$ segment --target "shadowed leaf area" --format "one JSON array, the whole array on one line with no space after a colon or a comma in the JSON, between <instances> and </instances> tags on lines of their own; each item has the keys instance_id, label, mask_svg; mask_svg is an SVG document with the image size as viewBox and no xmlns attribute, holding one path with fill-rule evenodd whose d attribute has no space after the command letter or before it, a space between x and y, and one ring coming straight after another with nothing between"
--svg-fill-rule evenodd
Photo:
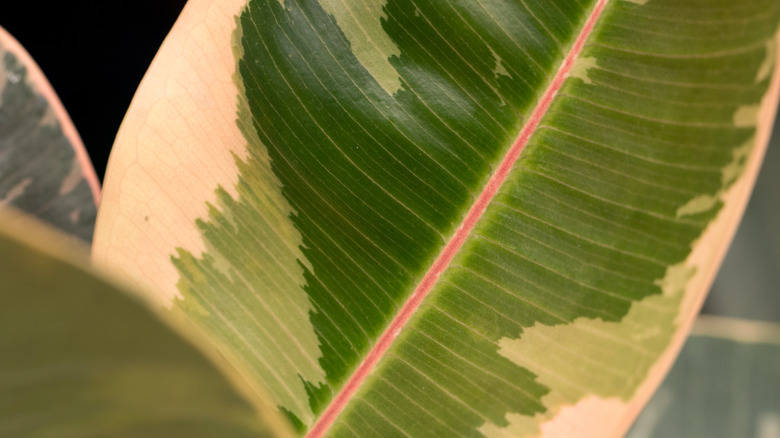
<instances>
[{"instance_id":1,"label":"shadowed leaf area","mask_svg":"<svg viewBox=\"0 0 780 438\"><path fill-rule=\"evenodd\" d=\"M754 141L756 113L774 67L771 54L780 16L780 4L773 0L751 2L652 0L647 2L609 1L566 80L500 190L423 303L330 429L333 436L534 436L563 409L589 396L627 403L670 341L688 280L697 268L684 263L694 243L722 206L720 196L740 176ZM208 218L198 221L208 250L197 256L181 250L172 260L181 273L179 305L251 382L264 385L302 433L311 427L407 300L453 234L518 135L583 28L595 2L559 1L389 1L379 9L360 2L251 0L238 21L238 123L247 138L248 158L237 159L240 176L235 200L221 188Z\"/></svg>"},{"instance_id":2,"label":"shadowed leaf area","mask_svg":"<svg viewBox=\"0 0 780 438\"><path fill-rule=\"evenodd\" d=\"M0 276L4 283L0 291L0 394L0 436L113 437L166 437L177 436L200 437L276 437L258 416L258 412L239 395L219 370L200 352L138 302L92 274L8 237L8 231L4 226L0 234ZM60 238L32 227L13 230L17 233L44 236L47 247L55 247Z\"/></svg>"},{"instance_id":3,"label":"shadowed leaf area","mask_svg":"<svg viewBox=\"0 0 780 438\"><path fill-rule=\"evenodd\" d=\"M27 70L18 57L0 44L0 206L13 206L87 242L91 242L96 216L96 206L89 185L82 173L81 166L75 155L74 147L63 133L61 126L47 100L29 80Z\"/></svg>"},{"instance_id":4,"label":"shadowed leaf area","mask_svg":"<svg viewBox=\"0 0 780 438\"><path fill-rule=\"evenodd\" d=\"M719 336L695 334L689 338L677 361L662 385L653 397L628 434L628 438L666 437L671 438L695 438L702 437L715 438L746 437L769 438L776 436L780 429L780 382L777 377L780 366L780 331L775 324L772 335L758 341L744 342Z\"/></svg>"}]
</instances>

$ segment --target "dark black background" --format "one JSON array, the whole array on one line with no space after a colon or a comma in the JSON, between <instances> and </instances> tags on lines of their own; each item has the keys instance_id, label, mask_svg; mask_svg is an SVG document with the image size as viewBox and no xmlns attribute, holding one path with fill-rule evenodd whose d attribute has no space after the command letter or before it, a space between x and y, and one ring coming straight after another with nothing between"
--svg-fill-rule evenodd
<instances>
[{"instance_id":1,"label":"dark black background","mask_svg":"<svg viewBox=\"0 0 780 438\"><path fill-rule=\"evenodd\" d=\"M0 24L23 45L43 70L68 111L88 150L98 175L102 180L107 159L117 131L136 89L159 47L187 0L84 0L66 1L0 0Z\"/></svg>"}]
</instances>

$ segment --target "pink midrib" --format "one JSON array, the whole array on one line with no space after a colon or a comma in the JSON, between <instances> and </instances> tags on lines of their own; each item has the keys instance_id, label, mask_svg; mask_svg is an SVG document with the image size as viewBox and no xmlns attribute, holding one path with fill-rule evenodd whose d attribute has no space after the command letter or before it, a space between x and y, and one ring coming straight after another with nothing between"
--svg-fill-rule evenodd
<instances>
[{"instance_id":1,"label":"pink midrib","mask_svg":"<svg viewBox=\"0 0 780 438\"><path fill-rule=\"evenodd\" d=\"M570 71L608 0L599 0L587 20L570 51L530 117L510 149L457 230L417 287L408 301L404 305L352 376L344 386L308 433L306 438L319 438L325 434L346 405L385 353L435 284L438 278L458 252L491 201L505 180L540 121L549 109L551 103Z\"/></svg>"}]
</instances>

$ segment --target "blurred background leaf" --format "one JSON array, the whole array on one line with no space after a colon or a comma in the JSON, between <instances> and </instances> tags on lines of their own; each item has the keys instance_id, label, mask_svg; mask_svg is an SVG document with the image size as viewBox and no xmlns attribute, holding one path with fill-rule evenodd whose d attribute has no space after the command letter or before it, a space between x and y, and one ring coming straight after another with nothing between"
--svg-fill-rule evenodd
<instances>
[{"instance_id":1,"label":"blurred background leaf","mask_svg":"<svg viewBox=\"0 0 780 438\"><path fill-rule=\"evenodd\" d=\"M223 437L261 437L280 436L277 429L282 423L274 409L261 402L250 404L216 365L188 340L192 338L166 324L144 305L87 268L87 260L74 256L85 251L74 247L64 236L11 211L0 213L0 352L0 437Z\"/></svg>"},{"instance_id":2,"label":"blurred background leaf","mask_svg":"<svg viewBox=\"0 0 780 438\"><path fill-rule=\"evenodd\" d=\"M96 175L83 144L67 113L43 74L22 46L0 26L0 207L12 206L38 218L66 233L88 242L92 240L100 188Z\"/></svg>"},{"instance_id":3,"label":"blurred background leaf","mask_svg":"<svg viewBox=\"0 0 780 438\"><path fill-rule=\"evenodd\" d=\"M742 221L703 309L703 313L756 320L780 322L780 132L780 116L775 121L774 131L752 196Z\"/></svg>"},{"instance_id":4,"label":"blurred background leaf","mask_svg":"<svg viewBox=\"0 0 780 438\"><path fill-rule=\"evenodd\" d=\"M780 438L780 325L709 317L700 319L672 370L635 423L627 438L749 438Z\"/></svg>"}]
</instances>

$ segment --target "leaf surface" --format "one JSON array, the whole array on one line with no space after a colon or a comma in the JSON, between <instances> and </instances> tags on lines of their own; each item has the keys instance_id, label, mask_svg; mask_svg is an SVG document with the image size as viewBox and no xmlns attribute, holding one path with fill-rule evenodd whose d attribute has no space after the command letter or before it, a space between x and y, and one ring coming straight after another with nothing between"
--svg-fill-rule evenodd
<instances>
[{"instance_id":1,"label":"leaf surface","mask_svg":"<svg viewBox=\"0 0 780 438\"><path fill-rule=\"evenodd\" d=\"M768 137L777 95L776 52L780 5L773 1L729 2L671 1L455 2L209 1L190 2L153 65L130 110L111 159L95 246L95 260L137 282L165 306L184 312L243 374L249 387L266 388L299 430L313 436L562 436L615 436L623 432L671 363L738 221Z\"/></svg>"},{"instance_id":2,"label":"leaf surface","mask_svg":"<svg viewBox=\"0 0 780 438\"><path fill-rule=\"evenodd\" d=\"M87 242L91 242L96 218L96 207L99 197L99 182L80 137L55 93L41 71L23 47L0 27L0 206L13 206Z\"/></svg>"},{"instance_id":3,"label":"leaf surface","mask_svg":"<svg viewBox=\"0 0 780 438\"><path fill-rule=\"evenodd\" d=\"M0 217L0 282L0 369L0 436L112 437L169 437L174 436L211 437L215 436L236 437L285 436L273 411L259 404L254 408L213 363L203 353L136 299L77 262L79 251L68 245L64 237L25 218L5 212Z\"/></svg>"}]
</instances>

